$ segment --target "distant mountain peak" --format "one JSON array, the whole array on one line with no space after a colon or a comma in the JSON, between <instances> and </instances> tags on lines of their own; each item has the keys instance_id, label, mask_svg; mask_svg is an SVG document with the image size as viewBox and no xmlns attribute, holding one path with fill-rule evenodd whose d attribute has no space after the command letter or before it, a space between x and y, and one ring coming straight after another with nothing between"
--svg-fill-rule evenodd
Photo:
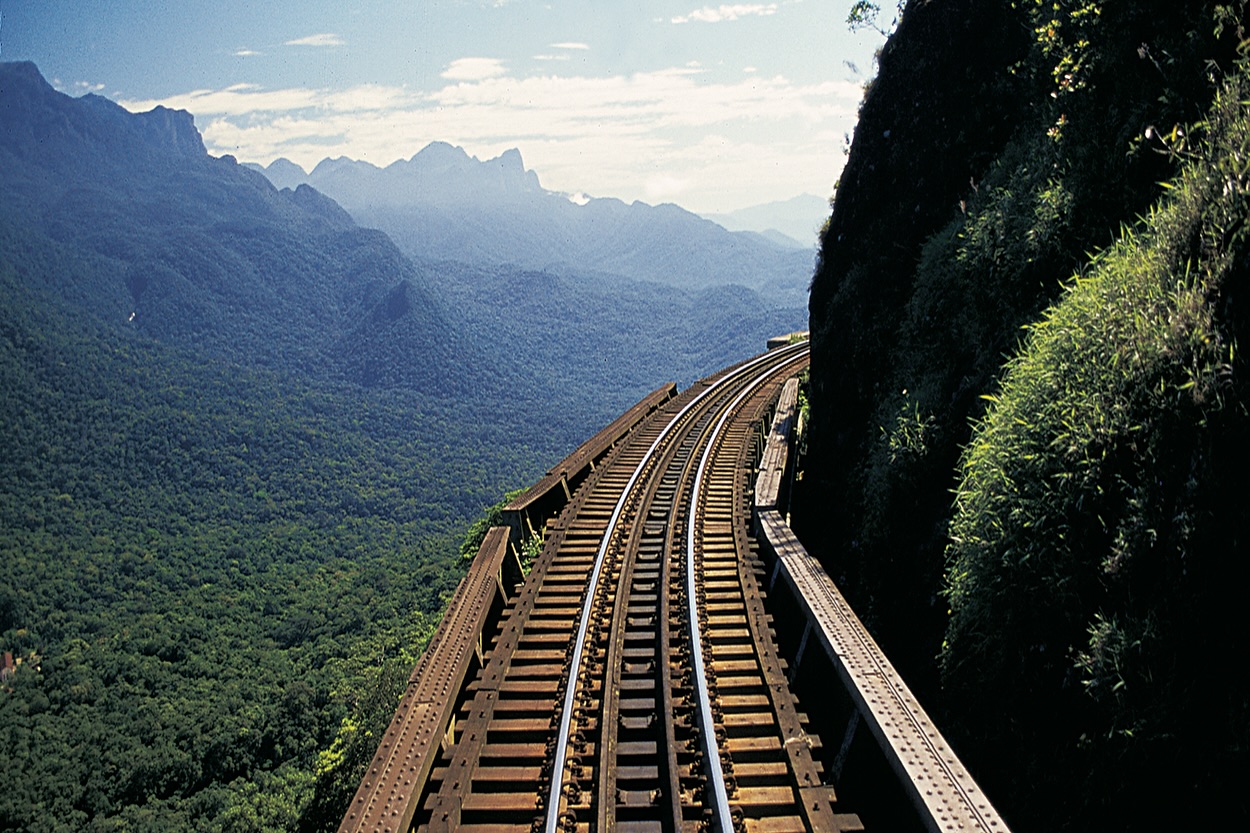
<instances>
[{"instance_id":1,"label":"distant mountain peak","mask_svg":"<svg viewBox=\"0 0 1250 833\"><path fill-rule=\"evenodd\" d=\"M441 141L435 141L430 143L413 155L408 161L414 163L421 162L425 163L441 161L468 162L472 159L463 148Z\"/></svg>"},{"instance_id":2,"label":"distant mountain peak","mask_svg":"<svg viewBox=\"0 0 1250 833\"><path fill-rule=\"evenodd\" d=\"M158 145L187 155L202 156L207 153L200 134L194 123L194 116L186 110L174 110L162 106L158 106L144 113L135 114L140 123L145 127L150 138Z\"/></svg>"},{"instance_id":3,"label":"distant mountain peak","mask_svg":"<svg viewBox=\"0 0 1250 833\"><path fill-rule=\"evenodd\" d=\"M516 147L505 151L498 157L491 161L499 164L503 168L524 172L524 165L520 151Z\"/></svg>"},{"instance_id":4,"label":"distant mountain peak","mask_svg":"<svg viewBox=\"0 0 1250 833\"><path fill-rule=\"evenodd\" d=\"M103 138L117 148L125 148L127 153L144 152L191 157L206 157L207 153L190 112L159 106L145 113L132 114L111 100L94 94L75 99L54 89L42 75L34 63L24 62L0 62L0 143L23 156L53 149L71 156L96 145L98 139Z\"/></svg>"},{"instance_id":5,"label":"distant mountain peak","mask_svg":"<svg viewBox=\"0 0 1250 833\"><path fill-rule=\"evenodd\" d=\"M366 162L354 160L345 156L340 156L332 158L328 157L317 164L309 175L310 178L336 173L340 171L356 169L369 170L376 170L376 166Z\"/></svg>"},{"instance_id":6,"label":"distant mountain peak","mask_svg":"<svg viewBox=\"0 0 1250 833\"><path fill-rule=\"evenodd\" d=\"M45 87L49 90L53 89L44 78L34 62L28 61L17 61L15 62L0 62L0 78L7 84L22 81Z\"/></svg>"},{"instance_id":7,"label":"distant mountain peak","mask_svg":"<svg viewBox=\"0 0 1250 833\"><path fill-rule=\"evenodd\" d=\"M801 194L786 200L752 206L727 213L702 215L732 232L748 231L771 237L773 243L806 247L814 245L819 235L819 230L830 214L830 206L826 200L811 194Z\"/></svg>"},{"instance_id":8,"label":"distant mountain peak","mask_svg":"<svg viewBox=\"0 0 1250 833\"><path fill-rule=\"evenodd\" d=\"M505 151L499 156L482 164L497 168L502 176L501 184L510 191L518 191L535 193L543 191L536 172L525 169L524 163L519 149L513 148Z\"/></svg>"},{"instance_id":9,"label":"distant mountain peak","mask_svg":"<svg viewBox=\"0 0 1250 833\"><path fill-rule=\"evenodd\" d=\"M307 177L307 173L303 167L284 157L279 157L271 162L269 166L263 170L279 170L284 172L297 173Z\"/></svg>"},{"instance_id":10,"label":"distant mountain peak","mask_svg":"<svg viewBox=\"0 0 1250 833\"><path fill-rule=\"evenodd\" d=\"M535 172L526 170L520 151L513 148L486 162L471 156L463 148L437 140L430 143L408 159L400 159L382 168L371 163L342 156L323 159L308 173L286 160L276 160L267 167L255 166L278 188L292 188L305 183L329 195L348 208L421 204L465 203L483 199L510 202L546 195Z\"/></svg>"}]
</instances>

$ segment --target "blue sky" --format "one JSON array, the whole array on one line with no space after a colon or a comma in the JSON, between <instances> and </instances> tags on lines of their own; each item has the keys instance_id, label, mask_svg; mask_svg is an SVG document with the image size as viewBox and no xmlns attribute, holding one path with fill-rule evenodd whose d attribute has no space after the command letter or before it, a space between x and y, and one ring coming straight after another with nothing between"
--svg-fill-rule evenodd
<instances>
[{"instance_id":1,"label":"blue sky","mask_svg":"<svg viewBox=\"0 0 1250 833\"><path fill-rule=\"evenodd\" d=\"M384 166L437 140L450 142L485 160L515 146L548 189L656 203L672 201L699 212L724 211L810 192L827 198L843 164L843 135L852 131L857 105L881 35L849 32L844 21L852 0L781 0L777 2L708 4L693 0L546 0L307 0L298 3L222 0L212 3L140 0L0 0L0 60L33 60L53 85L72 96L94 91L139 112L159 104L191 111L210 151L264 164L282 155L310 169L321 158L343 155Z\"/></svg>"}]
</instances>

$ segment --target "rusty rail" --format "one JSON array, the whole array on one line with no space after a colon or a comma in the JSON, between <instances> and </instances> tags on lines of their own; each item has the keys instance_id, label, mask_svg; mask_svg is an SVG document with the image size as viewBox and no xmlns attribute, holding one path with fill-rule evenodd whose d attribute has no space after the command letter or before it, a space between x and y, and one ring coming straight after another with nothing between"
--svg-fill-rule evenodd
<instances>
[{"instance_id":1,"label":"rusty rail","mask_svg":"<svg viewBox=\"0 0 1250 833\"><path fill-rule=\"evenodd\" d=\"M485 662L487 634L493 631L521 573L515 557L524 529L541 529L545 520L562 510L570 495L569 484L579 485L608 452L659 407L676 395L676 386L670 383L652 392L562 460L546 476L504 508L509 527L491 527L451 600L440 623L412 674L396 712L339 827L340 833L377 833L407 830L411 825L419 795L412 787L428 782L439 749L449 745L455 734L455 714L464 703L467 684Z\"/></svg>"},{"instance_id":2,"label":"rusty rail","mask_svg":"<svg viewBox=\"0 0 1250 833\"><path fill-rule=\"evenodd\" d=\"M816 656L833 663L854 715L861 715L929 830L1006 829L829 579L786 528L782 511L791 469L787 445L798 397L793 374L807 362L805 348L786 345L677 393L673 385L658 389L576 450L506 509L510 527L492 528L421 662L340 831L389 831L505 833L684 833L697 827L728 833L829 833L864 829L834 788L853 730L835 755L823 746L794 694L793 675ZM515 546L521 535L545 528L543 548L527 578L513 588ZM781 612L802 618L803 639L787 664L772 617Z\"/></svg>"}]
</instances>

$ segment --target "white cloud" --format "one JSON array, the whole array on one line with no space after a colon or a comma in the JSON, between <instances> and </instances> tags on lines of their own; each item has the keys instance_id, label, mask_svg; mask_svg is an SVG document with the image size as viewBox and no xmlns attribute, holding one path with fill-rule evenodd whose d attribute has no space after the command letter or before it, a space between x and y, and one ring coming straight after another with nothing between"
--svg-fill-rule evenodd
<instances>
[{"instance_id":1,"label":"white cloud","mask_svg":"<svg viewBox=\"0 0 1250 833\"><path fill-rule=\"evenodd\" d=\"M241 48L232 53L236 57L249 57L261 55L263 53L247 48Z\"/></svg>"},{"instance_id":2,"label":"white cloud","mask_svg":"<svg viewBox=\"0 0 1250 833\"><path fill-rule=\"evenodd\" d=\"M716 7L706 6L692 11L686 15L671 18L671 22L675 24L682 24L690 22L715 23L738 20L743 17L752 16L769 16L775 14L779 8L777 2L767 4L735 4L729 5L723 4Z\"/></svg>"},{"instance_id":3,"label":"white cloud","mask_svg":"<svg viewBox=\"0 0 1250 833\"><path fill-rule=\"evenodd\" d=\"M644 189L646 195L649 201L654 202L672 201L688 190L692 183L690 179L662 173L648 177Z\"/></svg>"},{"instance_id":4,"label":"white cloud","mask_svg":"<svg viewBox=\"0 0 1250 833\"><path fill-rule=\"evenodd\" d=\"M569 61L569 56L565 54L540 54L532 56L534 60L543 61Z\"/></svg>"},{"instance_id":5,"label":"white cloud","mask_svg":"<svg viewBox=\"0 0 1250 833\"><path fill-rule=\"evenodd\" d=\"M449 141L484 159L516 146L547 187L568 193L583 192L651 201L676 200L695 210L726 210L807 191L828 192L841 164L841 135L852 128L862 89L851 80L800 85L781 76L739 76L737 80L716 82L698 68L682 66L624 76L591 77L548 74L513 77L499 60L478 58L453 62L441 87L426 91L395 85L365 85L345 90L299 88L269 89L241 82L218 90L197 90L162 100L119 102L136 113L160 105L194 112L210 152L265 163L282 155L310 170L323 158L344 155L382 165L408 157L433 140Z\"/></svg>"},{"instance_id":6,"label":"white cloud","mask_svg":"<svg viewBox=\"0 0 1250 833\"><path fill-rule=\"evenodd\" d=\"M319 91L299 88L273 91L238 89L238 84L222 90L197 90L163 99L139 100L118 100L120 105L133 112L145 112L159 105L174 109L185 109L197 115L209 116L214 115L232 117L277 114L316 106L323 94Z\"/></svg>"},{"instance_id":7,"label":"white cloud","mask_svg":"<svg viewBox=\"0 0 1250 833\"><path fill-rule=\"evenodd\" d=\"M104 89L106 85L102 83L92 83L84 81L75 82L74 87L77 91L85 93L94 92L98 92Z\"/></svg>"},{"instance_id":8,"label":"white cloud","mask_svg":"<svg viewBox=\"0 0 1250 833\"><path fill-rule=\"evenodd\" d=\"M465 81L474 82L501 76L507 72L501 59L476 57L465 57L453 61L440 76L446 79L456 81Z\"/></svg>"},{"instance_id":9,"label":"white cloud","mask_svg":"<svg viewBox=\"0 0 1250 833\"><path fill-rule=\"evenodd\" d=\"M339 35L332 33L320 33L300 38L287 41L283 45L290 46L333 47L343 46L344 42Z\"/></svg>"},{"instance_id":10,"label":"white cloud","mask_svg":"<svg viewBox=\"0 0 1250 833\"><path fill-rule=\"evenodd\" d=\"M589 50L590 48L588 44L577 42L562 42L550 44L550 47L554 49L577 50Z\"/></svg>"}]
</instances>

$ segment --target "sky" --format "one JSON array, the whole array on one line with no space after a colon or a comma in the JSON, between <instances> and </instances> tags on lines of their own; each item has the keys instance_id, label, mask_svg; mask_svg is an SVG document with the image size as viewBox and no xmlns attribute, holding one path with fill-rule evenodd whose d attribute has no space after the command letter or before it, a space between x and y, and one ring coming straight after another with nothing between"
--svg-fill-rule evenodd
<instances>
[{"instance_id":1,"label":"sky","mask_svg":"<svg viewBox=\"0 0 1250 833\"><path fill-rule=\"evenodd\" d=\"M883 36L871 31L852 33L844 22L853 0L780 0L776 2L709 4L696 0L307 0L296 2L149 0L0 0L0 61L31 60L55 88L74 96L96 92L137 113L159 105L191 111L210 153L264 164L283 156L310 170L322 158L344 156L381 166L410 157L432 141L446 141L485 161L515 147L549 190L653 203L674 202L697 212L723 212L809 193L828 198L844 162L844 147Z\"/></svg>"}]
</instances>

